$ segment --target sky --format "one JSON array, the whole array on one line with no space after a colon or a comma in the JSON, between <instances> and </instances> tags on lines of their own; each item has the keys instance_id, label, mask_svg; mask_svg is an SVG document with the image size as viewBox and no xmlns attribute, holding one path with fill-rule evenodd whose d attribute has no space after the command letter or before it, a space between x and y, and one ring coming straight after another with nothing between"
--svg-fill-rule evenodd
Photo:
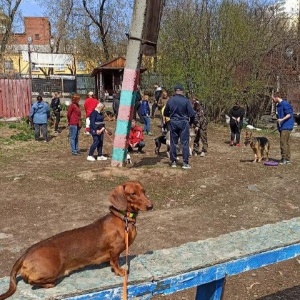
<instances>
[{"instance_id":1,"label":"sky","mask_svg":"<svg viewBox=\"0 0 300 300\"><path fill-rule=\"evenodd\" d=\"M27 17L34 16L38 17L40 16L44 16L40 5L34 0L22 0L20 5L19 8L22 13L23 17Z\"/></svg>"}]
</instances>

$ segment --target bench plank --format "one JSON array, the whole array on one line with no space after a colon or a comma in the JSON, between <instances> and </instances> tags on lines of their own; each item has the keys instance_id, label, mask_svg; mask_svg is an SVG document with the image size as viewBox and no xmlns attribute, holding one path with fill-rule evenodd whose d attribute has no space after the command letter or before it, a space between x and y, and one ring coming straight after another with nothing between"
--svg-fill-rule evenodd
<instances>
[{"instance_id":1,"label":"bench plank","mask_svg":"<svg viewBox=\"0 0 300 300\"><path fill-rule=\"evenodd\" d=\"M180 290L220 280L227 276L235 275L250 270L296 257L300 254L300 218L293 219L246 230L242 230L201 241L187 243L175 248L157 250L130 258L130 269L128 293L129 297L143 297L140 299L148 299L153 294L170 294ZM13 300L22 299L26 300L37 299L120 299L122 289L123 279L114 275L107 263L102 265L74 273L66 278L53 289L34 289L20 280L16 293L9 299ZM0 293L6 291L9 281L7 277L0 280ZM120 263L124 265L124 260Z\"/></svg>"}]
</instances>

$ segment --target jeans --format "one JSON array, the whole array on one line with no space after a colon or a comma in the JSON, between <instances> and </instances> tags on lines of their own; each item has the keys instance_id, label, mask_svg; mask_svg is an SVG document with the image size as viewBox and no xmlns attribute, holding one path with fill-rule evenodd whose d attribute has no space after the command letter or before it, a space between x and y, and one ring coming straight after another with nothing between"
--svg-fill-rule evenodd
<instances>
[{"instance_id":1,"label":"jeans","mask_svg":"<svg viewBox=\"0 0 300 300\"><path fill-rule=\"evenodd\" d=\"M141 152L143 147L145 147L145 142L144 141L140 141L136 146L138 148L138 152ZM133 150L134 149L130 146L128 146L128 152L132 152Z\"/></svg>"},{"instance_id":2,"label":"jeans","mask_svg":"<svg viewBox=\"0 0 300 300\"><path fill-rule=\"evenodd\" d=\"M178 145L178 141L180 137L182 148L182 152L183 162L187 164L189 163L189 122L184 120L177 121L171 120L170 123L170 158L171 162L176 162L177 154L176 145Z\"/></svg>"},{"instance_id":3,"label":"jeans","mask_svg":"<svg viewBox=\"0 0 300 300\"><path fill-rule=\"evenodd\" d=\"M36 124L35 122L34 126L35 132L35 140L38 140L40 137L40 130L42 133L43 139L46 141L48 141L47 122L46 124Z\"/></svg>"},{"instance_id":4,"label":"jeans","mask_svg":"<svg viewBox=\"0 0 300 300\"><path fill-rule=\"evenodd\" d=\"M144 127L144 131L148 134L150 131L150 117L148 116L143 116Z\"/></svg>"},{"instance_id":5,"label":"jeans","mask_svg":"<svg viewBox=\"0 0 300 300\"><path fill-rule=\"evenodd\" d=\"M60 120L60 112L55 112L53 113L55 117L55 126L54 130L57 131L58 131L58 127Z\"/></svg>"},{"instance_id":6,"label":"jeans","mask_svg":"<svg viewBox=\"0 0 300 300\"><path fill-rule=\"evenodd\" d=\"M230 127L231 133L230 137L232 143L233 142L235 141L237 145L238 144L240 143L240 139L242 127L242 123L230 122Z\"/></svg>"},{"instance_id":7,"label":"jeans","mask_svg":"<svg viewBox=\"0 0 300 300\"><path fill-rule=\"evenodd\" d=\"M282 159L289 160L290 160L291 156L289 141L290 140L291 130L284 130L280 131L280 146Z\"/></svg>"},{"instance_id":8,"label":"jeans","mask_svg":"<svg viewBox=\"0 0 300 300\"><path fill-rule=\"evenodd\" d=\"M158 102L157 104L158 100L157 102L156 99L152 105L151 110L151 117L153 118L155 114L155 111L158 106Z\"/></svg>"},{"instance_id":9,"label":"jeans","mask_svg":"<svg viewBox=\"0 0 300 300\"><path fill-rule=\"evenodd\" d=\"M204 129L200 127L196 133L193 144L193 149L197 152L199 152L199 144L200 140L202 144L202 150L200 151L206 153L208 148L207 135L207 130L202 130Z\"/></svg>"},{"instance_id":10,"label":"jeans","mask_svg":"<svg viewBox=\"0 0 300 300\"><path fill-rule=\"evenodd\" d=\"M76 125L70 125L69 128L69 137L71 149L72 153L78 153L79 151L78 140L80 128Z\"/></svg>"},{"instance_id":11,"label":"jeans","mask_svg":"<svg viewBox=\"0 0 300 300\"><path fill-rule=\"evenodd\" d=\"M99 135L94 135L92 136L93 140L93 142L90 148L89 152L89 156L93 156L94 153L97 148L98 156L102 156L103 143L104 137L104 133L103 133Z\"/></svg>"}]
</instances>

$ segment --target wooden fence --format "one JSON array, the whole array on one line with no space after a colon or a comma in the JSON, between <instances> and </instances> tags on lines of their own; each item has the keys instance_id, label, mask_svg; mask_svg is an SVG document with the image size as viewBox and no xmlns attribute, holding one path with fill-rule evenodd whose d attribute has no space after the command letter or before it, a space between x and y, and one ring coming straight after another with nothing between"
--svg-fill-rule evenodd
<instances>
[{"instance_id":1,"label":"wooden fence","mask_svg":"<svg viewBox=\"0 0 300 300\"><path fill-rule=\"evenodd\" d=\"M31 81L28 79L0 79L0 118L10 118L14 117L19 118L23 117L28 116L30 110L31 104Z\"/></svg>"}]
</instances>

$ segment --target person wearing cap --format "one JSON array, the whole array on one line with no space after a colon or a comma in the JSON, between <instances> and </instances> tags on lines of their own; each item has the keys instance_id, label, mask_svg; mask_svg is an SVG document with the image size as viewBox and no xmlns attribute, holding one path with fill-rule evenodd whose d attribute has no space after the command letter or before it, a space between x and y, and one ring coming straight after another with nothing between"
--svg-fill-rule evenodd
<instances>
[{"instance_id":1,"label":"person wearing cap","mask_svg":"<svg viewBox=\"0 0 300 300\"><path fill-rule=\"evenodd\" d=\"M88 94L88 97L85 99L84 106L86 117L86 123L85 134L89 135L90 133L90 115L94 110L99 102L95 97L94 99L94 94L91 90Z\"/></svg>"},{"instance_id":2,"label":"person wearing cap","mask_svg":"<svg viewBox=\"0 0 300 300\"><path fill-rule=\"evenodd\" d=\"M178 84L174 87L175 93L167 102L164 111L164 116L170 118L169 129L170 127L170 153L171 167L176 167L177 153L176 145L177 145L180 137L182 148L183 165L182 169L190 169L191 167L189 164L189 134L190 124L192 124L195 116L195 112L189 99L184 96L183 91L183 86L180 84Z\"/></svg>"}]
</instances>

